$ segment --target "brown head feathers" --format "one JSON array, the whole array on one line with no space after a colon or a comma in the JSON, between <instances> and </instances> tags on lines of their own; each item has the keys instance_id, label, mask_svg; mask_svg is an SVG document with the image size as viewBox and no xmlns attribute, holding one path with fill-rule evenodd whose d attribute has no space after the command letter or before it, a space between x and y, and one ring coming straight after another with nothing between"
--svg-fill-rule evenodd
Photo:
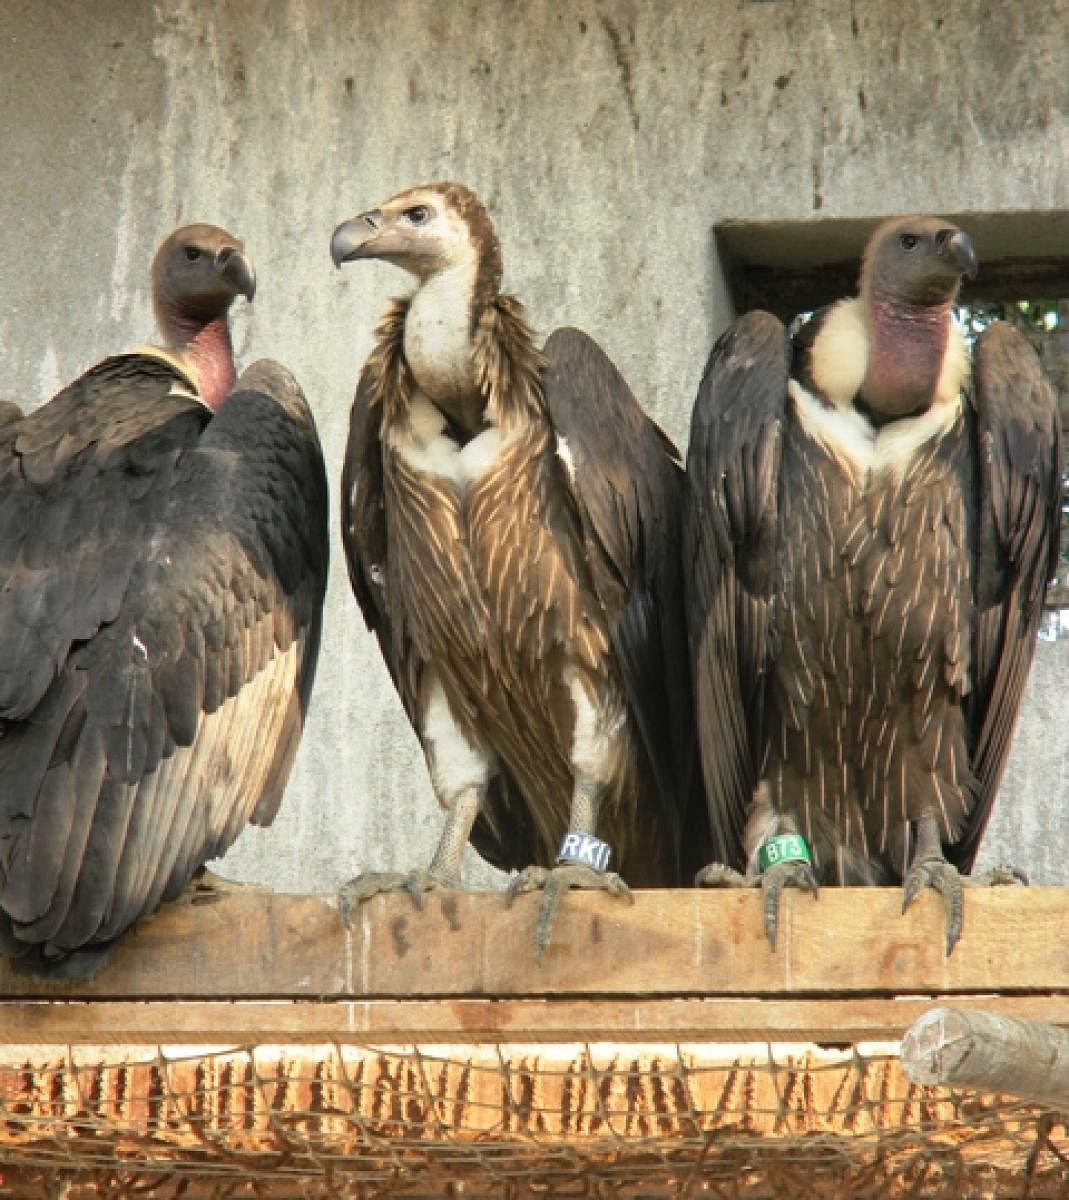
<instances>
[{"instance_id":1,"label":"brown head feathers","mask_svg":"<svg viewBox=\"0 0 1069 1200\"><path fill-rule=\"evenodd\" d=\"M906 216L883 222L870 237L862 259L860 287L863 298L871 300L874 296L903 304L924 305L947 304L956 297L963 276L977 273L977 260L975 246L967 234L951 223L932 216Z\"/></svg>"}]
</instances>

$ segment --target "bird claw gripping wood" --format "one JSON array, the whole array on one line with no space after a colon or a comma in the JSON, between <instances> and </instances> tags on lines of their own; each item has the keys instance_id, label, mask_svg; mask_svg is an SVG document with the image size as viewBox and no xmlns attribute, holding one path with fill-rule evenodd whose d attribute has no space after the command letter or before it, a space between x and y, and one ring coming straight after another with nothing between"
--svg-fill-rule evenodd
<instances>
[{"instance_id":1,"label":"bird claw gripping wood","mask_svg":"<svg viewBox=\"0 0 1069 1200\"><path fill-rule=\"evenodd\" d=\"M784 887L791 886L810 892L815 900L819 898L817 878L810 864L795 861L775 864L763 871L759 878L763 894L764 927L770 948L775 951L778 928L779 898Z\"/></svg>"},{"instance_id":2,"label":"bird claw gripping wood","mask_svg":"<svg viewBox=\"0 0 1069 1200\"><path fill-rule=\"evenodd\" d=\"M509 884L507 905L511 907L517 896L523 893L539 890L544 891L535 926L534 943L536 961L541 961L550 941L560 903L567 891L576 888L587 890L603 890L634 903L632 892L621 876L614 872L601 872L585 865L569 864L546 868L531 865L519 873Z\"/></svg>"},{"instance_id":3,"label":"bird claw gripping wood","mask_svg":"<svg viewBox=\"0 0 1069 1200\"><path fill-rule=\"evenodd\" d=\"M1008 864L999 864L978 875L966 877L963 882L968 886L975 887L1010 886L1029 886L1029 879L1025 872Z\"/></svg>"},{"instance_id":4,"label":"bird claw gripping wood","mask_svg":"<svg viewBox=\"0 0 1069 1200\"><path fill-rule=\"evenodd\" d=\"M975 877L962 877L955 867L941 858L927 858L913 864L905 879L902 909L903 914L926 886L940 893L944 906L946 938L945 953L949 957L963 933L964 887L1027 886L1028 878L1021 870L1005 865L999 865Z\"/></svg>"},{"instance_id":5,"label":"bird claw gripping wood","mask_svg":"<svg viewBox=\"0 0 1069 1200\"><path fill-rule=\"evenodd\" d=\"M434 890L458 887L458 880L445 878L427 869L420 869L407 872L365 872L343 885L338 892L338 911L347 928L352 928L352 917L359 906L378 894L393 892L408 892L417 911L423 911L425 904L425 893Z\"/></svg>"},{"instance_id":6,"label":"bird claw gripping wood","mask_svg":"<svg viewBox=\"0 0 1069 1200\"><path fill-rule=\"evenodd\" d=\"M779 895L784 887L791 886L810 892L815 899L819 898L818 880L810 864L798 861L791 861L772 865L758 875L742 874L727 866L717 863L711 864L697 873L694 884L700 887L761 887L763 894L763 910L765 931L771 949L775 951L778 928Z\"/></svg>"},{"instance_id":7,"label":"bird claw gripping wood","mask_svg":"<svg viewBox=\"0 0 1069 1200\"><path fill-rule=\"evenodd\" d=\"M924 858L914 863L905 877L902 910L903 914L926 886L938 892L943 901L945 925L945 953L949 957L963 932L963 882L956 868L941 858Z\"/></svg>"}]
</instances>

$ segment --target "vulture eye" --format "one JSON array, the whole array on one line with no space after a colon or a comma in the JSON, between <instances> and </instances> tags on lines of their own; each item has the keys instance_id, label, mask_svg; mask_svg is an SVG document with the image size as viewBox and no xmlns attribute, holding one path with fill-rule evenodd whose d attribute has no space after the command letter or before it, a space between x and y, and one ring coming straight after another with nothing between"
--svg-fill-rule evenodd
<instances>
[{"instance_id":1,"label":"vulture eye","mask_svg":"<svg viewBox=\"0 0 1069 1200\"><path fill-rule=\"evenodd\" d=\"M905 233L899 236L899 242L902 248L908 251L912 251L917 245L919 240L917 236L909 233Z\"/></svg>"},{"instance_id":2,"label":"vulture eye","mask_svg":"<svg viewBox=\"0 0 1069 1200\"><path fill-rule=\"evenodd\" d=\"M187 260L192 262L198 260L201 256L202 253L200 249L194 246L186 246L184 249L184 253Z\"/></svg>"},{"instance_id":3,"label":"vulture eye","mask_svg":"<svg viewBox=\"0 0 1069 1200\"><path fill-rule=\"evenodd\" d=\"M430 216L430 211L428 207L423 205L417 205L404 210L404 215L410 223L417 226L426 223Z\"/></svg>"}]
</instances>

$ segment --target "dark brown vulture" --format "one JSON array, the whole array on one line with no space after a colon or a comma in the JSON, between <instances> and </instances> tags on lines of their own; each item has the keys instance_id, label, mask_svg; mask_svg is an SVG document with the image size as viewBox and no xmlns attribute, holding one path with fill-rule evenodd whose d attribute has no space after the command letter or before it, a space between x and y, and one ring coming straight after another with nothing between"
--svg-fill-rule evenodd
<instances>
[{"instance_id":1,"label":"dark brown vulture","mask_svg":"<svg viewBox=\"0 0 1069 1200\"><path fill-rule=\"evenodd\" d=\"M486 210L467 187L434 183L409 190L337 227L331 244L334 262L384 258L415 275L416 291L388 308L356 392L343 478L342 526L351 582L425 752L434 790L447 816L440 843L427 870L363 875L342 893L345 906L386 888L407 888L419 904L425 888L460 886L461 857L467 841L500 869L523 868L510 893L545 888L535 935L536 953L544 950L561 893L572 885L626 893L626 885L669 885L677 882L678 829L692 729L678 558L682 473L674 447L641 409L616 369L592 340L575 329L558 329L539 352L518 301L500 292L502 254ZM604 849L587 834L610 845L615 873L604 870Z\"/></svg>"},{"instance_id":2,"label":"dark brown vulture","mask_svg":"<svg viewBox=\"0 0 1069 1200\"><path fill-rule=\"evenodd\" d=\"M761 845L776 835L802 834L813 861L780 861L764 873L766 929L774 945L778 895L783 885L905 883L903 909L928 885L944 897L948 954L962 930L962 879L973 864L1002 773L1059 543L1060 435L1054 398L1028 342L1007 324L994 324L978 340L972 361L950 313L963 275L976 272L975 248L965 233L933 217L913 217L884 223L872 236L863 259L859 295L820 311L791 340L778 320L760 311L743 317L715 344L698 393L689 448L685 564L698 727L718 864L698 876L706 884L740 882L725 866L744 868L753 882ZM1004 869L986 883L1014 877Z\"/></svg>"},{"instance_id":3,"label":"dark brown vulture","mask_svg":"<svg viewBox=\"0 0 1069 1200\"><path fill-rule=\"evenodd\" d=\"M235 379L227 313L236 295L253 296L253 271L238 241L219 228L195 224L176 231L160 247L152 267L154 306L165 345L105 359L31 414L0 429L0 949L38 973L71 979L92 970L133 921L179 893L205 861L222 854L248 822L271 821L293 763L315 667L327 560L325 472L312 415L294 378L277 363L261 360Z\"/></svg>"}]
</instances>

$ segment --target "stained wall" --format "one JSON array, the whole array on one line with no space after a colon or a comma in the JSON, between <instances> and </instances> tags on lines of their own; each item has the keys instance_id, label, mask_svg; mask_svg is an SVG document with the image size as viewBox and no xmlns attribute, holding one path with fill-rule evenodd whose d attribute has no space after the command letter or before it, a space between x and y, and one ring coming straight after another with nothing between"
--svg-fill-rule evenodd
<instances>
[{"instance_id":1,"label":"stained wall","mask_svg":"<svg viewBox=\"0 0 1069 1200\"><path fill-rule=\"evenodd\" d=\"M707 347L732 314L711 231L720 220L1058 208L1069 198L1069 78L1065 66L1068 0L1032 5L865 0L622 0L433 2L426 0L93 1L6 0L0 7L0 397L34 405L95 360L151 336L146 267L156 243L178 222L217 221L242 234L259 270L257 302L236 315L236 347L243 362L265 354L284 360L300 377L318 418L336 495L350 396L378 314L406 281L384 264L332 270L327 247L334 224L414 182L442 177L468 181L489 202L505 247L506 285L524 299L539 330L579 323L604 345L647 406L681 443ZM428 857L439 822L415 743L349 595L336 531L320 675L295 776L275 827L245 834L222 870L292 889L331 888L361 868L414 866ZM1068 651L1065 642L1042 646L1001 808L1007 815L991 855L1042 862L1041 877L1069 876L1049 831L1064 803L1068 754L1063 699Z\"/></svg>"}]
</instances>

